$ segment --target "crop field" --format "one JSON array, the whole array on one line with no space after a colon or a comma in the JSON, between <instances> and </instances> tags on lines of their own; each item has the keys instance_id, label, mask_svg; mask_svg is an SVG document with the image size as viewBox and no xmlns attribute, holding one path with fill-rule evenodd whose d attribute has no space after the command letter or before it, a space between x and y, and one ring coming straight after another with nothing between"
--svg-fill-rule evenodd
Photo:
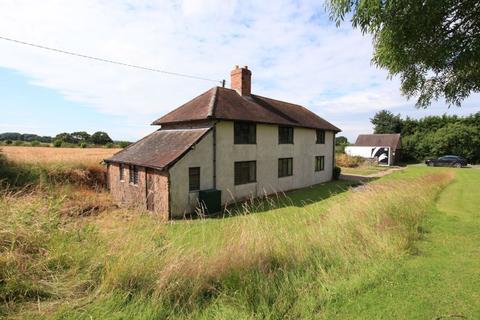
<instances>
[{"instance_id":1,"label":"crop field","mask_svg":"<svg viewBox=\"0 0 480 320\"><path fill-rule=\"evenodd\" d=\"M98 165L104 159L119 151L120 149L92 148L65 148L43 147L6 146L2 146L0 149L7 158L8 159L16 162L34 164L49 164L72 165Z\"/></svg>"},{"instance_id":2,"label":"crop field","mask_svg":"<svg viewBox=\"0 0 480 320\"><path fill-rule=\"evenodd\" d=\"M45 164L20 162L1 160L0 176L18 183L12 186L1 185L0 196L0 317L15 319L366 319L396 318L413 319L432 319L457 315L473 320L480 315L480 268L477 257L480 241L478 211L480 191L472 187L480 182L480 170L411 167L358 187L346 181L334 181L283 195L250 201L227 212L225 218L189 220L161 223L142 209L120 208L113 204L107 191L68 179L51 179L53 169L39 169ZM15 173L24 175L20 183L14 179ZM40 170L40 175L27 175L32 170ZM62 171L63 176L74 171Z\"/></svg>"}]
</instances>

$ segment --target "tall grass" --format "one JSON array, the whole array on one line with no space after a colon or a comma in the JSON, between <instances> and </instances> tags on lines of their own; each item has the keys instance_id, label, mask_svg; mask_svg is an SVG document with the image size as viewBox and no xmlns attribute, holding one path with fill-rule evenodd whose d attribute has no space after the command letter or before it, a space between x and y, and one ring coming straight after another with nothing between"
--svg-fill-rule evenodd
<instances>
[{"instance_id":1,"label":"tall grass","mask_svg":"<svg viewBox=\"0 0 480 320\"><path fill-rule=\"evenodd\" d=\"M245 207L244 215L222 220L201 220L164 225L145 215L131 215L126 211L114 211L115 215L103 214L95 219L74 220L64 214L66 198L32 198L28 195L3 194L0 203L0 254L0 297L6 313L25 310L24 315L44 315L62 318L90 318L141 317L150 319L167 317L192 318L281 318L318 317L325 305L366 287L379 279L392 262L414 249L415 240L421 235L419 226L425 213L438 193L453 177L448 173L437 173L413 179L382 181L353 189L320 210L318 206L292 207L281 215L270 215L268 219L260 214L248 214L252 208ZM59 302L55 307L45 308L52 301Z\"/></svg>"},{"instance_id":2,"label":"tall grass","mask_svg":"<svg viewBox=\"0 0 480 320\"><path fill-rule=\"evenodd\" d=\"M71 184L96 188L101 188L106 184L105 175L105 169L99 163L93 164L55 163L31 162L14 161L6 158L0 148L0 185L7 185L10 187L24 187L28 185L40 185Z\"/></svg>"}]
</instances>

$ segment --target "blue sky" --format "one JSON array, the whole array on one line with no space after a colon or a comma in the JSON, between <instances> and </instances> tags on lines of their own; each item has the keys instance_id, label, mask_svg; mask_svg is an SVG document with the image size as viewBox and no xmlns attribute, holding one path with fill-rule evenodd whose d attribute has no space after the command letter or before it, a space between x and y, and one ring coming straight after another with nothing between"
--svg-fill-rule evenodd
<instances>
[{"instance_id":1,"label":"blue sky","mask_svg":"<svg viewBox=\"0 0 480 320\"><path fill-rule=\"evenodd\" d=\"M53 0L38 1L4 0L0 4L0 35L95 56L216 79L227 79L234 65L248 65L253 73L252 93L302 104L341 128L351 141L359 134L372 131L369 120L377 110L388 109L395 113L417 117L433 114L467 114L480 111L480 98L477 93L467 100L462 108L449 108L440 100L426 110L418 110L399 93L399 79L387 79L387 72L371 65L372 46L370 38L351 28L347 22L338 29L325 15L323 3L316 1L236 1L232 0L136 1L109 2L93 0L70 1L68 6ZM13 131L52 135L60 132L105 130L115 139L136 140L155 129L148 124L156 118L212 87L215 83L181 78L95 62L0 41L0 132Z\"/></svg>"}]
</instances>

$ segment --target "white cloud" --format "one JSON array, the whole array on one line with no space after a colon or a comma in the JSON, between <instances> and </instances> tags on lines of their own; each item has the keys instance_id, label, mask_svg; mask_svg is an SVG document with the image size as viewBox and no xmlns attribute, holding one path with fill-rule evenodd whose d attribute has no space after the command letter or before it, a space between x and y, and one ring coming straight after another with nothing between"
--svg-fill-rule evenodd
<instances>
[{"instance_id":1,"label":"white cloud","mask_svg":"<svg viewBox=\"0 0 480 320\"><path fill-rule=\"evenodd\" d=\"M346 25L339 28L326 20L322 3L315 1L243 1L227 0L141 1L105 1L83 0L66 2L50 0L39 1L3 0L0 4L0 29L2 35L23 40L110 59L221 80L227 78L234 64L249 65L253 72L253 91L259 94L304 104L323 116L334 114L365 112L403 105L407 102L398 94L398 83L386 80L386 73L370 65L372 51L371 40ZM121 116L126 127L149 122L211 87L213 83L164 75L86 60L0 41L0 66L17 70L28 76L34 84L58 91L68 99L88 105L103 113ZM147 129L132 132L132 137L139 138Z\"/></svg>"}]
</instances>

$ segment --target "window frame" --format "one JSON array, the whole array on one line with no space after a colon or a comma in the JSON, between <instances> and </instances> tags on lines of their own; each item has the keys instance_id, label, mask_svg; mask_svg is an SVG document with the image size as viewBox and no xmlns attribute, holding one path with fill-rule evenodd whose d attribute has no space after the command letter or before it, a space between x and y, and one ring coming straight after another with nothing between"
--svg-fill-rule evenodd
<instances>
[{"instance_id":1,"label":"window frame","mask_svg":"<svg viewBox=\"0 0 480 320\"><path fill-rule=\"evenodd\" d=\"M134 165L129 165L129 182L132 186L133 185L137 186L139 181L139 170L138 166Z\"/></svg>"},{"instance_id":2,"label":"window frame","mask_svg":"<svg viewBox=\"0 0 480 320\"><path fill-rule=\"evenodd\" d=\"M256 130L256 123L252 122L238 121L234 121L234 144L242 145L243 144L251 145L252 144L256 144ZM247 131L247 135L245 136L245 132L241 132L247 127L248 127Z\"/></svg>"},{"instance_id":3,"label":"window frame","mask_svg":"<svg viewBox=\"0 0 480 320\"><path fill-rule=\"evenodd\" d=\"M189 192L193 192L201 190L200 189L201 175L201 171L200 167L190 167L188 168L189 180ZM198 177L198 181L196 181L196 185L192 187L192 177ZM196 170L198 170L198 172L197 173L193 173L191 172Z\"/></svg>"},{"instance_id":4,"label":"window frame","mask_svg":"<svg viewBox=\"0 0 480 320\"><path fill-rule=\"evenodd\" d=\"M289 157L291 158L279 158L278 161L278 176L279 178L293 176L293 158Z\"/></svg>"},{"instance_id":5,"label":"window frame","mask_svg":"<svg viewBox=\"0 0 480 320\"><path fill-rule=\"evenodd\" d=\"M315 156L315 166L314 171L317 172L325 171L325 156L323 155L321 156Z\"/></svg>"},{"instance_id":6,"label":"window frame","mask_svg":"<svg viewBox=\"0 0 480 320\"><path fill-rule=\"evenodd\" d=\"M325 144L325 139L326 131L322 129L316 129L316 144ZM321 133L320 135L318 134Z\"/></svg>"},{"instance_id":7,"label":"window frame","mask_svg":"<svg viewBox=\"0 0 480 320\"><path fill-rule=\"evenodd\" d=\"M290 126L278 126L278 144L294 144L294 127ZM287 133L286 137L281 135L283 134L281 133Z\"/></svg>"},{"instance_id":8,"label":"window frame","mask_svg":"<svg viewBox=\"0 0 480 320\"><path fill-rule=\"evenodd\" d=\"M251 161L235 161L234 164L234 186L248 184L257 182L256 177L257 179L257 175L256 168L257 170L256 161L255 160ZM245 170L248 170L248 177L245 181L243 180L239 181L239 175L242 175L236 170L241 170L246 168L242 168L239 166L246 166L244 165L248 165L247 169ZM251 177L252 169L249 165L253 164L253 178Z\"/></svg>"}]
</instances>

